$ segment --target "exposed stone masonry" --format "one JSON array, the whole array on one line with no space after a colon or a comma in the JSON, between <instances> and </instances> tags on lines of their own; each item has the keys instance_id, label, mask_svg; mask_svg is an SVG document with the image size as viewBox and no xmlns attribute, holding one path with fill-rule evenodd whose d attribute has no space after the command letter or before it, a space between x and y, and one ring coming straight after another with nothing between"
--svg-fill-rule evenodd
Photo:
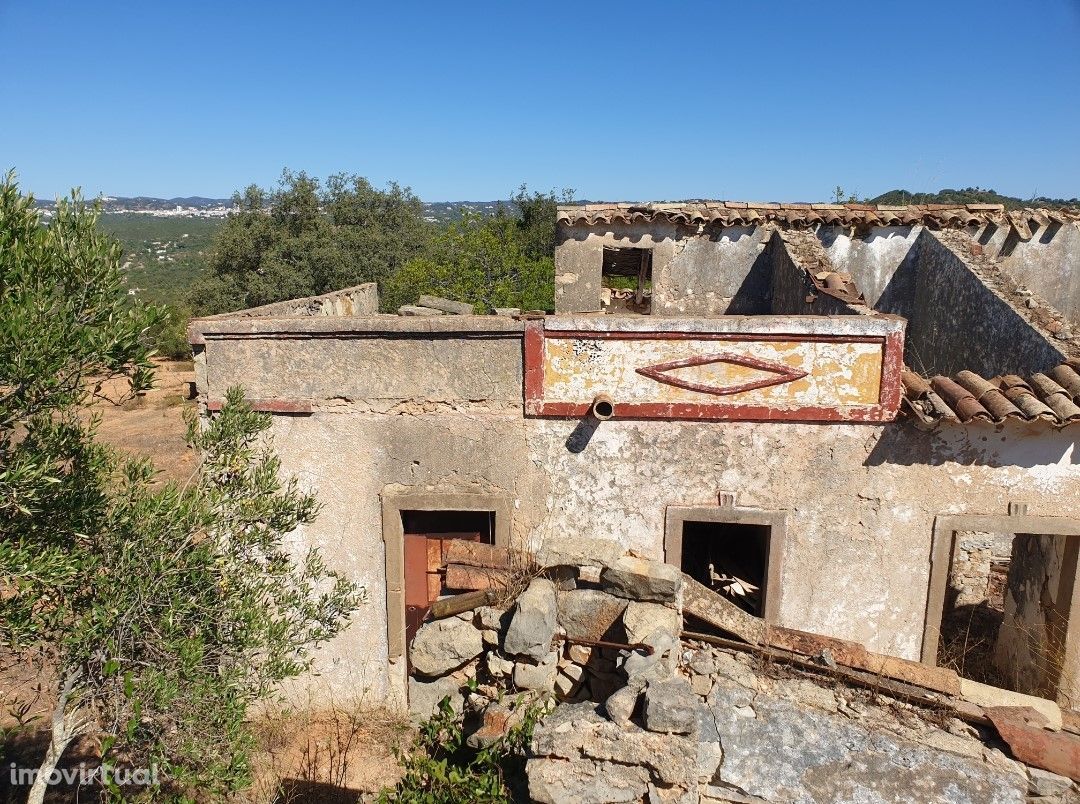
<instances>
[{"instance_id":1,"label":"exposed stone masonry","mask_svg":"<svg viewBox=\"0 0 1080 804\"><path fill-rule=\"evenodd\" d=\"M825 801L1076 802L1077 789L1068 778L1022 765L1003 754L993 731L874 692L845 685L827 675L801 674L746 653L682 638L683 575L673 566L632 556L608 557L602 562L549 566L514 600L424 624L411 647L410 706L416 718L428 717L442 697L449 696L455 710L467 712L473 746L490 744L520 720L526 703L546 701L550 711L534 731L527 766L530 798L548 804L619 802L680 803ZM571 561L570 557L552 554L547 561ZM982 549L970 539L973 554Z\"/></svg>"}]
</instances>

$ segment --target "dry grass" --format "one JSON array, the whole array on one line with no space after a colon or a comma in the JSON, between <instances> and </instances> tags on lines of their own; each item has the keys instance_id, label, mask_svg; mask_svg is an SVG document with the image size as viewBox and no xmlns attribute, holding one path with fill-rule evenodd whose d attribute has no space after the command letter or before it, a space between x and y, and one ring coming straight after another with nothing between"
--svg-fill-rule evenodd
<instances>
[{"instance_id":1,"label":"dry grass","mask_svg":"<svg viewBox=\"0 0 1080 804\"><path fill-rule=\"evenodd\" d=\"M977 605L958 607L945 615L940 632L937 661L939 666L953 670L963 678L998 687L1008 687L1007 680L994 664L994 652L1003 616L1000 610L984 603Z\"/></svg>"},{"instance_id":2,"label":"dry grass","mask_svg":"<svg viewBox=\"0 0 1080 804\"><path fill-rule=\"evenodd\" d=\"M254 725L260 748L255 758L256 782L244 799L252 804L304 804L346 802L353 804L364 794L370 794L396 782L401 772L393 749L411 742L412 730L405 716L388 710L361 706L351 709L331 706L317 709L287 709L265 715Z\"/></svg>"}]
</instances>

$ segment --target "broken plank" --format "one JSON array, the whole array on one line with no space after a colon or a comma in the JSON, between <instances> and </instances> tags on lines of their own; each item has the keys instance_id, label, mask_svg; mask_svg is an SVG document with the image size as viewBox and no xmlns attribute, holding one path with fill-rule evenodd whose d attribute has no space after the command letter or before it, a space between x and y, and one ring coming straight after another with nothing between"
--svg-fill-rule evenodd
<instances>
[{"instance_id":1,"label":"broken plank","mask_svg":"<svg viewBox=\"0 0 1080 804\"><path fill-rule=\"evenodd\" d=\"M497 594L494 590L482 590L478 591L472 591L435 601L431 604L429 612L432 619L439 619L458 614L492 603L496 600Z\"/></svg>"},{"instance_id":2,"label":"broken plank","mask_svg":"<svg viewBox=\"0 0 1080 804\"><path fill-rule=\"evenodd\" d=\"M707 623L737 636L753 645L760 645L765 641L766 627L764 621L754 617L740 608L687 575L683 573L683 613L691 615Z\"/></svg>"},{"instance_id":3,"label":"broken plank","mask_svg":"<svg viewBox=\"0 0 1080 804\"><path fill-rule=\"evenodd\" d=\"M418 301L419 306L421 306L443 311L447 313L462 315L472 315L474 312L474 305L470 303L466 303L455 301L440 297L424 294L420 294Z\"/></svg>"},{"instance_id":4,"label":"broken plank","mask_svg":"<svg viewBox=\"0 0 1080 804\"><path fill-rule=\"evenodd\" d=\"M769 626L767 630L767 643L772 646L784 648L809 656L819 656L826 650L837 664L910 683L952 696L961 696L961 686L959 677L954 671L905 659L878 654L868 651L861 643L777 626Z\"/></svg>"},{"instance_id":5,"label":"broken plank","mask_svg":"<svg viewBox=\"0 0 1080 804\"><path fill-rule=\"evenodd\" d=\"M444 558L447 564L456 564L495 569L510 569L512 556L508 548L484 543L457 539L448 541L444 554Z\"/></svg>"},{"instance_id":6,"label":"broken plank","mask_svg":"<svg viewBox=\"0 0 1080 804\"><path fill-rule=\"evenodd\" d=\"M446 571L444 584L447 589L458 590L472 590L503 589L507 588L508 575L506 571L487 568L481 568L457 564L449 564Z\"/></svg>"}]
</instances>

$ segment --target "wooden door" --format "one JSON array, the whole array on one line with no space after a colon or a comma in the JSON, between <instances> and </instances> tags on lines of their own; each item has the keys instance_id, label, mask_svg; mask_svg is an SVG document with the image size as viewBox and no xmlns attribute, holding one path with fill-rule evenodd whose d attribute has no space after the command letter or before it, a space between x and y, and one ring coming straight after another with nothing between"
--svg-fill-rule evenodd
<instances>
[{"instance_id":1,"label":"wooden door","mask_svg":"<svg viewBox=\"0 0 1080 804\"><path fill-rule=\"evenodd\" d=\"M427 615L431 604L442 594L445 571L445 553L447 544L454 539L492 543L493 520L490 512L425 511L421 512L403 512L406 634L406 645L409 645Z\"/></svg>"}]
</instances>

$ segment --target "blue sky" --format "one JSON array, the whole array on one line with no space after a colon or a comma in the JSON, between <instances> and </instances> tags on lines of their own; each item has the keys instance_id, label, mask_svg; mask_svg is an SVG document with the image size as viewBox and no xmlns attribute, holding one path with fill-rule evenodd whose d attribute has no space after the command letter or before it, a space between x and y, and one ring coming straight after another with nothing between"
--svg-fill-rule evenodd
<instances>
[{"instance_id":1,"label":"blue sky","mask_svg":"<svg viewBox=\"0 0 1080 804\"><path fill-rule=\"evenodd\" d=\"M248 183L272 184L285 166L320 176L341 170L409 185L425 200L504 199L521 181L536 189L575 187L579 199L640 200L702 197L759 200L825 200L837 184L866 196L897 187L923 191L976 185L1015 195L1080 196L1080 0L904 2L632 2L612 3L482 2L441 3L281 2L68 2L0 0L0 169L16 168L23 188L48 198L79 184L88 194L225 196Z\"/></svg>"}]
</instances>

